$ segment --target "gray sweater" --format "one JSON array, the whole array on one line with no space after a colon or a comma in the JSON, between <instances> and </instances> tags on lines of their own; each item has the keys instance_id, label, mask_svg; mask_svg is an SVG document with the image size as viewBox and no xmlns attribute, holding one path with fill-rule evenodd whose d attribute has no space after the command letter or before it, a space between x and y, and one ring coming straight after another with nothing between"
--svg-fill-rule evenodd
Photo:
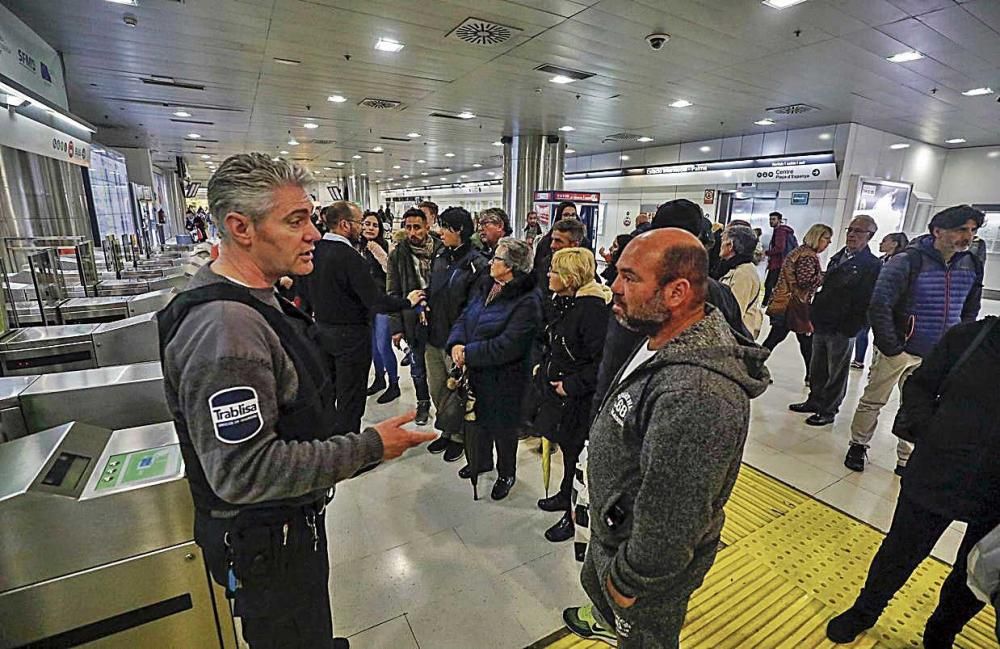
<instances>
[{"instance_id":1,"label":"gray sweater","mask_svg":"<svg viewBox=\"0 0 1000 649\"><path fill-rule=\"evenodd\" d=\"M588 479L591 510L591 553L603 584L609 573L616 588L625 595L640 597L655 595L665 600L697 576L685 574L698 549L718 542L724 519L723 507L736 480L749 423L750 399L764 393L770 377L763 364L769 352L751 342L738 343L718 309L707 305L706 316L663 347L623 381L616 377L590 433ZM619 521L609 526L609 517Z\"/></svg>"},{"instance_id":2,"label":"gray sweater","mask_svg":"<svg viewBox=\"0 0 1000 649\"><path fill-rule=\"evenodd\" d=\"M167 405L176 421L185 421L210 486L220 498L236 505L288 499L314 500L337 482L355 474L359 469L381 461L383 450L380 435L372 428L360 434L339 435L323 441L287 441L278 438L274 428L280 408L294 400L299 384L293 362L282 347L277 335L258 312L244 304L219 300L193 307L164 351L163 364ZM209 403L210 397L220 391L244 385L256 391L263 424L258 432L240 443L226 443L215 434ZM229 280L213 272L207 264L190 280L189 289ZM280 309L272 289L251 289L252 294L265 303Z\"/></svg>"}]
</instances>

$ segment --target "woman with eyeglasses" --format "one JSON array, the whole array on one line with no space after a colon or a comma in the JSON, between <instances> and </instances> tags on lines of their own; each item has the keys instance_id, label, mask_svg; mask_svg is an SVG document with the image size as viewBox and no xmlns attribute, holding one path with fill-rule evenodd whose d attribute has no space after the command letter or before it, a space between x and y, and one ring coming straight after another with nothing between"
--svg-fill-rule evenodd
<instances>
[{"instance_id":1,"label":"woman with eyeglasses","mask_svg":"<svg viewBox=\"0 0 1000 649\"><path fill-rule=\"evenodd\" d=\"M375 371L374 380L367 390L367 395L371 396L385 389L376 402L383 405L400 397L397 361L392 348L389 314L379 313L374 316L372 330L372 358ZM386 289L388 254L388 243L384 235L384 225L375 212L368 211L362 221L362 230L361 251L368 264L370 274L384 293Z\"/></svg>"},{"instance_id":2,"label":"woman with eyeglasses","mask_svg":"<svg viewBox=\"0 0 1000 649\"><path fill-rule=\"evenodd\" d=\"M531 248L525 241L509 237L500 238L489 266L489 278L484 277L472 294L466 307L452 328L447 344L447 349L454 363L467 369L471 386L476 397L475 411L478 436L479 466L466 465L458 474L465 479L493 469L493 448L496 448L498 478L491 492L492 500L501 500L507 497L516 480L517 425L527 384L531 377L530 350L542 320L540 298L534 287L534 279L531 273Z\"/></svg>"}]
</instances>

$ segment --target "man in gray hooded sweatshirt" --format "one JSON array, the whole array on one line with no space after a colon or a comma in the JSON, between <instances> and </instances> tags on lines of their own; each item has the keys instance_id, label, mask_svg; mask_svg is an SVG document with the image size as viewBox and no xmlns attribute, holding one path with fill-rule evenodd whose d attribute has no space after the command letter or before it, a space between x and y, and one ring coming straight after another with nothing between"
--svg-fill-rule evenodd
<instances>
[{"instance_id":1,"label":"man in gray hooded sweatshirt","mask_svg":"<svg viewBox=\"0 0 1000 649\"><path fill-rule=\"evenodd\" d=\"M620 259L613 289L615 317L626 327L646 336L611 385L591 430L588 474L592 535L581 577L584 588L604 619L614 624L620 647L628 649L677 648L689 598L714 562L724 518L723 510L737 476L750 418L750 400L764 392L770 377L764 365L768 352L750 341L739 341L715 306L706 305L708 262L706 250L693 234L668 227L643 234L632 240Z\"/></svg>"}]
</instances>

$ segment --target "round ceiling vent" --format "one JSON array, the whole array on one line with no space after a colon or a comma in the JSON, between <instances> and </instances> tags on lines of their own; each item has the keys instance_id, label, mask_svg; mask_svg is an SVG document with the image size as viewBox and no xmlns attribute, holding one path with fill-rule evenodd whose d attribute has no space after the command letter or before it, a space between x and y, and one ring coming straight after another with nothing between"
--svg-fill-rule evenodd
<instances>
[{"instance_id":1,"label":"round ceiling vent","mask_svg":"<svg viewBox=\"0 0 1000 649\"><path fill-rule=\"evenodd\" d=\"M451 32L449 36L471 45L488 47L502 44L511 39L515 32L520 30L489 21L475 18L468 18Z\"/></svg>"}]
</instances>

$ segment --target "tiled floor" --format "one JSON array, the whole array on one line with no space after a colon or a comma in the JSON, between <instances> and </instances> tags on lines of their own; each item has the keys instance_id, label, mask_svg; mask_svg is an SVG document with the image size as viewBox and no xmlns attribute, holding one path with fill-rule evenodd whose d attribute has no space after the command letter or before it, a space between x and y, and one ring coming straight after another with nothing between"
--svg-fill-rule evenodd
<instances>
[{"instance_id":1,"label":"tiled floor","mask_svg":"<svg viewBox=\"0 0 1000 649\"><path fill-rule=\"evenodd\" d=\"M462 463L447 464L421 448L340 487L328 518L334 621L337 635L350 636L354 649L471 649L519 649L547 635L561 624L561 609L584 601L571 543L549 544L541 535L559 516L538 511L534 502L543 495L539 456L523 443L519 453L518 481L508 499L497 504L487 497L496 473L484 475L480 489L485 499L473 502L470 484L455 475ZM777 347L769 364L776 381L753 405L753 417L744 461L884 531L888 528L898 490L898 478L891 472L895 465L895 439L888 433L897 399L889 403L869 453L871 463L864 473L854 473L843 466L851 414L863 387L865 372L853 369L844 411L833 426L816 429L803 425L804 416L789 412L786 405L805 398L804 371L793 337ZM403 411L415 402L407 370L403 369L403 398L383 407L370 400L365 422L374 422ZM940 541L934 555L951 562L961 539L963 526L955 523ZM557 456L552 468L552 485L557 485L562 471ZM985 311L1000 314L1000 303L988 302Z\"/></svg>"}]
</instances>

